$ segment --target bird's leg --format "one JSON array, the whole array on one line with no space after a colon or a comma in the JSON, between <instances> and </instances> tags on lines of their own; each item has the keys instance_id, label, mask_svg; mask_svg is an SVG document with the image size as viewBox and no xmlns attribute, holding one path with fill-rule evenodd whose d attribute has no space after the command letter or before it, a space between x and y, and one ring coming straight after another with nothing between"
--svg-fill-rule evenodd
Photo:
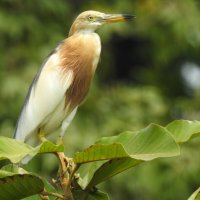
<instances>
[{"instance_id":1,"label":"bird's leg","mask_svg":"<svg viewBox=\"0 0 200 200\"><path fill-rule=\"evenodd\" d=\"M60 134L56 142L57 145L59 145L63 144L63 138Z\"/></svg>"},{"instance_id":2,"label":"bird's leg","mask_svg":"<svg viewBox=\"0 0 200 200\"><path fill-rule=\"evenodd\" d=\"M39 128L38 135L40 141L43 142L47 141L47 139L45 137L45 133L43 129L41 128Z\"/></svg>"}]
</instances>

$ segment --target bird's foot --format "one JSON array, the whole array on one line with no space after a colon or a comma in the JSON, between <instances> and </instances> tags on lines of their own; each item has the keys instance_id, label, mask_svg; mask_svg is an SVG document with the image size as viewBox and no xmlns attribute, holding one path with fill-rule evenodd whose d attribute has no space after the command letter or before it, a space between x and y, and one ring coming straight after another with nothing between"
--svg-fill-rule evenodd
<instances>
[{"instance_id":1,"label":"bird's foot","mask_svg":"<svg viewBox=\"0 0 200 200\"><path fill-rule=\"evenodd\" d=\"M39 129L38 134L39 140L42 142L48 141L47 140L45 137L45 133L43 129Z\"/></svg>"}]
</instances>

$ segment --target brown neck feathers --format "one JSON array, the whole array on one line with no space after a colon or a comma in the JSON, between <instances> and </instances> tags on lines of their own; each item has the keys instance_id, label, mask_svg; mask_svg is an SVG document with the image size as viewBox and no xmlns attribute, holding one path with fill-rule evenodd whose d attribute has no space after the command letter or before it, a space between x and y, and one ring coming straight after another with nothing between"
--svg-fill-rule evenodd
<instances>
[{"instance_id":1,"label":"brown neck feathers","mask_svg":"<svg viewBox=\"0 0 200 200\"><path fill-rule=\"evenodd\" d=\"M84 38L76 36L72 36L67 39L64 42L61 48L61 57L62 61L61 66L63 70L63 74L68 73L69 70L73 72L73 79L72 83L66 92L65 108L66 107L67 107L71 110L72 110L82 102L87 94L88 93L92 78L93 78L93 64L95 48L95 45L91 44L91 41L85 41Z\"/></svg>"}]
</instances>

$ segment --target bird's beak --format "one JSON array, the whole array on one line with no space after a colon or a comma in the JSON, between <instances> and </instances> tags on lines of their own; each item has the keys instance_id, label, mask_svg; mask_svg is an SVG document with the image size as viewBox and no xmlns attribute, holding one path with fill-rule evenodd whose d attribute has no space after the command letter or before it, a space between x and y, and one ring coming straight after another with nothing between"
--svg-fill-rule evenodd
<instances>
[{"instance_id":1,"label":"bird's beak","mask_svg":"<svg viewBox=\"0 0 200 200\"><path fill-rule=\"evenodd\" d=\"M104 18L102 19L107 23L113 23L117 22L130 20L136 17L134 15L124 14L106 14Z\"/></svg>"}]
</instances>

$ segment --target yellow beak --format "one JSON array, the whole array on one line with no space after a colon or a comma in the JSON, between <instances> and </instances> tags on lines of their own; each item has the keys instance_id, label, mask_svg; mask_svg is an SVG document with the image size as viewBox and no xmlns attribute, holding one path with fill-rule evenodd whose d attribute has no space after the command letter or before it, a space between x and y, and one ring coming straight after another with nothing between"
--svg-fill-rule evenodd
<instances>
[{"instance_id":1,"label":"yellow beak","mask_svg":"<svg viewBox=\"0 0 200 200\"><path fill-rule=\"evenodd\" d=\"M106 16L105 14L104 21L107 23L113 23L122 21L126 21L134 18L136 17L134 15L124 14L107 14Z\"/></svg>"}]
</instances>

